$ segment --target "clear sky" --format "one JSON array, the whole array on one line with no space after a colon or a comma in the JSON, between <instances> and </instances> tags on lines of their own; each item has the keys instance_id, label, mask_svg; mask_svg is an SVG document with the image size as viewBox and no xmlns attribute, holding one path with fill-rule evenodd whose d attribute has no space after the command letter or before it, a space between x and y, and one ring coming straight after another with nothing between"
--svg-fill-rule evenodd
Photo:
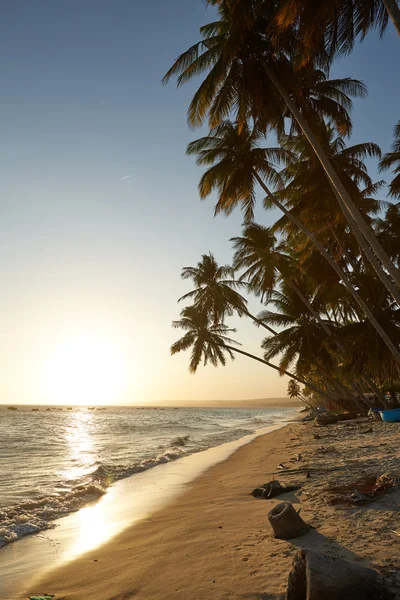
<instances>
[{"instance_id":1,"label":"clear sky","mask_svg":"<svg viewBox=\"0 0 400 600\"><path fill-rule=\"evenodd\" d=\"M187 129L185 113L194 87L160 86L160 80L176 56L198 39L198 27L211 18L200 0L138 2L134 0L3 0L0 10L1 94L1 153L0 278L0 403L60 401L75 393L71 381L75 369L93 355L88 371L101 383L85 390L86 403L94 403L103 383L102 374L110 357L114 379L120 367L124 372L118 401L131 402L195 399L229 399L284 396L288 381L256 362L241 357L224 369L200 368L196 377L187 373L188 355L169 357L169 346L180 334L169 325L180 314L176 299L190 289L190 283L179 280L181 267L196 263L203 252L213 251L220 263L231 261L229 238L240 233L241 214L213 219L213 201L200 202L196 190L201 172L185 154L185 146L195 135ZM357 102L354 113L354 142L372 140L388 150L399 113L400 82L397 75L400 62L400 40L391 28L382 41L374 34L334 68L334 75L359 77L369 86L369 100ZM260 354L261 333L248 322L233 320L244 349ZM275 215L259 210L257 220L268 225ZM58 382L48 374L58 355ZM256 301L250 307L259 310Z\"/></svg>"}]
</instances>

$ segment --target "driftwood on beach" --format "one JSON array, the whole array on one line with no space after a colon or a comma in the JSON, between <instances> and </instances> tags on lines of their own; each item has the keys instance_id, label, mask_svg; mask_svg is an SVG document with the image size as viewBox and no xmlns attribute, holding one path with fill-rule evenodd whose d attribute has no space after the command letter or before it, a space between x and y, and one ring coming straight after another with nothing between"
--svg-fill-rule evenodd
<instances>
[{"instance_id":1,"label":"driftwood on beach","mask_svg":"<svg viewBox=\"0 0 400 600\"><path fill-rule=\"evenodd\" d=\"M250 494L257 498L267 499L271 499L280 495L294 491L298 490L302 486L298 485L290 485L282 484L278 481L274 480L254 489Z\"/></svg>"},{"instance_id":2,"label":"driftwood on beach","mask_svg":"<svg viewBox=\"0 0 400 600\"><path fill-rule=\"evenodd\" d=\"M269 512L268 517L269 521L274 532L275 537L281 539L290 539L302 536L304 534L309 530L309 525L303 521L303 520L290 502L285 502L277 505Z\"/></svg>"},{"instance_id":3,"label":"driftwood on beach","mask_svg":"<svg viewBox=\"0 0 400 600\"><path fill-rule=\"evenodd\" d=\"M293 562L293 569L289 575L286 596L286 600L376 600L382 596L378 591L378 575L376 571L366 567L340 559L335 559L323 554L308 550L301 550L296 555Z\"/></svg>"}]
</instances>

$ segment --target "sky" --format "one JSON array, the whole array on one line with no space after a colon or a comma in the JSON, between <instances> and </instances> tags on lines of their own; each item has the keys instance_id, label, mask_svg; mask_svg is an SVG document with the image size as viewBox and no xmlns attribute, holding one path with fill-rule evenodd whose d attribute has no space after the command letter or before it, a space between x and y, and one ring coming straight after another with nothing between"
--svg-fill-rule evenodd
<instances>
[{"instance_id":1,"label":"sky","mask_svg":"<svg viewBox=\"0 0 400 600\"><path fill-rule=\"evenodd\" d=\"M228 218L213 218L213 199L201 203L196 190L201 171L185 153L186 144L197 136L186 125L186 112L195 84L177 90L174 82L162 87L160 80L176 57L199 38L198 28L214 17L199 0L155 0L151 3L128 0L18 0L3 0L0 10L1 96L0 180L2 189L0 209L0 403L83 402L88 404L107 400L103 390L115 387L114 401L138 403L191 400L234 399L286 396L287 379L258 363L241 356L224 368L201 367L195 376L188 374L188 354L169 357L169 348L180 333L171 328L171 321L179 316L178 298L191 289L189 282L180 280L181 267L195 264L203 254L212 251L220 264L232 261L230 237L240 234L242 219L239 211ZM375 141L387 152L391 144L393 127L399 118L400 79L395 75L400 61L400 41L391 26L382 40L374 33L332 69L332 76L361 78L369 88L369 99L355 102L353 142ZM262 333L250 323L235 318L231 321L245 350L261 356ZM271 224L277 215L258 209L255 217L263 224ZM85 372L80 391L73 379L78 369ZM256 313L261 307L252 299L249 307ZM381 179L373 162L370 174ZM94 386L86 385L89 372Z\"/></svg>"}]
</instances>

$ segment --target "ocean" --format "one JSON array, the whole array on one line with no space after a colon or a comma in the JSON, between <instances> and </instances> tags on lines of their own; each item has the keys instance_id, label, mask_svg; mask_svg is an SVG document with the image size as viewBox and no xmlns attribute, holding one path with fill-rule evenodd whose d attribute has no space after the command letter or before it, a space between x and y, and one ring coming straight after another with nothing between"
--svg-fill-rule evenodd
<instances>
[{"instance_id":1,"label":"ocean","mask_svg":"<svg viewBox=\"0 0 400 600\"><path fill-rule=\"evenodd\" d=\"M166 462L238 439L259 429L287 420L293 413L293 409L283 408L158 408L112 407L91 409L80 407L71 408L19 407L15 411L0 406L0 547L26 536L55 526L55 520L79 509L103 495L114 482Z\"/></svg>"}]
</instances>

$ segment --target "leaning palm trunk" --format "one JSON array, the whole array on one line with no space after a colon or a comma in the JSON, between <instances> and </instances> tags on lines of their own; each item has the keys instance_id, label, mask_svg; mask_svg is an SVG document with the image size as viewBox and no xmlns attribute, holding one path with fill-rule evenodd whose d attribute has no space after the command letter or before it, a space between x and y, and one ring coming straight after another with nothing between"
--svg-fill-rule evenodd
<instances>
[{"instance_id":1,"label":"leaning palm trunk","mask_svg":"<svg viewBox=\"0 0 400 600\"><path fill-rule=\"evenodd\" d=\"M278 334L277 333L277 332L267 325L261 321L256 317L246 310L245 312L244 310L244 314L253 320L256 325L261 326L268 330L268 331L274 335Z\"/></svg>"},{"instance_id":2,"label":"leaning palm trunk","mask_svg":"<svg viewBox=\"0 0 400 600\"><path fill-rule=\"evenodd\" d=\"M285 370L280 369L279 367L263 359L232 346L226 345L221 346L233 352L236 352L253 359L264 364L277 371L281 374L285 374L291 378L304 385L318 394L330 400L331 401L335 400L325 392L313 384L309 383L305 381L299 377Z\"/></svg>"},{"instance_id":3,"label":"leaning palm trunk","mask_svg":"<svg viewBox=\"0 0 400 600\"><path fill-rule=\"evenodd\" d=\"M349 273L349 264L352 268L355 272L357 268L352 256L351 255L348 249L343 246L338 237L332 226L327 222L326 223L329 228L345 259L344 266L343 267L346 272Z\"/></svg>"},{"instance_id":4,"label":"leaning palm trunk","mask_svg":"<svg viewBox=\"0 0 400 600\"><path fill-rule=\"evenodd\" d=\"M375 383L368 375L364 375L363 378L366 384L375 395L382 404L385 409L387 409L391 408L391 407L387 401L386 401L384 396L379 389Z\"/></svg>"},{"instance_id":5,"label":"leaning palm trunk","mask_svg":"<svg viewBox=\"0 0 400 600\"><path fill-rule=\"evenodd\" d=\"M334 364L333 371L338 377L336 380L331 378L333 386L334 385L345 394L345 397L349 398L352 404L355 405L351 408L356 408L364 412L366 408L366 402L362 395L354 383L346 378L346 384L340 381L339 377L344 375L340 372L340 368L335 365Z\"/></svg>"},{"instance_id":6,"label":"leaning palm trunk","mask_svg":"<svg viewBox=\"0 0 400 600\"><path fill-rule=\"evenodd\" d=\"M333 167L307 122L286 90L270 67L265 62L263 66L267 75L279 93L312 147L320 162L332 186L337 192L356 223L359 229L379 259L382 264L390 274L400 290L400 273L396 268L378 241L358 210Z\"/></svg>"},{"instance_id":7,"label":"leaning palm trunk","mask_svg":"<svg viewBox=\"0 0 400 600\"><path fill-rule=\"evenodd\" d=\"M383 3L391 19L398 34L400 35L400 9L396 1L397 0L383 0Z\"/></svg>"},{"instance_id":8,"label":"leaning palm trunk","mask_svg":"<svg viewBox=\"0 0 400 600\"><path fill-rule=\"evenodd\" d=\"M325 373L321 373L325 382L325 385L330 394L334 399L335 404L342 409L349 410L349 401L346 397L347 392L346 388L345 391L340 387L336 381L331 378L327 377ZM343 401L343 395L345 399ZM355 408L351 406L350 408Z\"/></svg>"},{"instance_id":9,"label":"leaning palm trunk","mask_svg":"<svg viewBox=\"0 0 400 600\"><path fill-rule=\"evenodd\" d=\"M379 263L376 257L370 248L365 238L361 234L356 222L346 207L338 193L334 190L338 202L354 234L360 248L378 276L381 281L400 307L400 291L390 279Z\"/></svg>"},{"instance_id":10,"label":"leaning palm trunk","mask_svg":"<svg viewBox=\"0 0 400 600\"><path fill-rule=\"evenodd\" d=\"M271 201L310 239L335 271L343 283L365 314L375 330L380 336L395 358L400 361L400 353L399 351L379 323L363 299L356 291L343 271L316 238L313 233L279 202L279 201L270 191L256 171L254 171L255 177Z\"/></svg>"},{"instance_id":11,"label":"leaning palm trunk","mask_svg":"<svg viewBox=\"0 0 400 600\"><path fill-rule=\"evenodd\" d=\"M301 400L307 407L312 408L312 406L311 402L308 401L303 395L299 394L298 394L297 398Z\"/></svg>"},{"instance_id":12,"label":"leaning palm trunk","mask_svg":"<svg viewBox=\"0 0 400 600\"><path fill-rule=\"evenodd\" d=\"M300 299L305 305L321 327L329 337L333 335L331 329L323 322L318 313L307 299L290 279L287 279L286 282L293 290ZM364 404L364 399L362 395L351 380L347 382L353 390L354 393L360 398L361 404ZM344 355L345 349L342 343L334 338L334 342L337 347Z\"/></svg>"},{"instance_id":13,"label":"leaning palm trunk","mask_svg":"<svg viewBox=\"0 0 400 600\"><path fill-rule=\"evenodd\" d=\"M343 375L337 365L333 364L332 370L336 378L331 374L327 373L325 368L316 360L316 366L322 375L324 379L327 389L331 394L331 387L335 391L339 399L335 399L337 404L346 410L350 408L354 409L355 408L365 411L365 407L363 399L360 397L358 400L359 393L352 382L343 383L339 378Z\"/></svg>"},{"instance_id":14,"label":"leaning palm trunk","mask_svg":"<svg viewBox=\"0 0 400 600\"><path fill-rule=\"evenodd\" d=\"M290 279L285 279L287 285L292 288L295 293L304 304L315 319L328 336L332 335L330 328L323 322L318 313L307 299L298 288ZM344 350L343 346L341 346L341 350Z\"/></svg>"}]
</instances>

